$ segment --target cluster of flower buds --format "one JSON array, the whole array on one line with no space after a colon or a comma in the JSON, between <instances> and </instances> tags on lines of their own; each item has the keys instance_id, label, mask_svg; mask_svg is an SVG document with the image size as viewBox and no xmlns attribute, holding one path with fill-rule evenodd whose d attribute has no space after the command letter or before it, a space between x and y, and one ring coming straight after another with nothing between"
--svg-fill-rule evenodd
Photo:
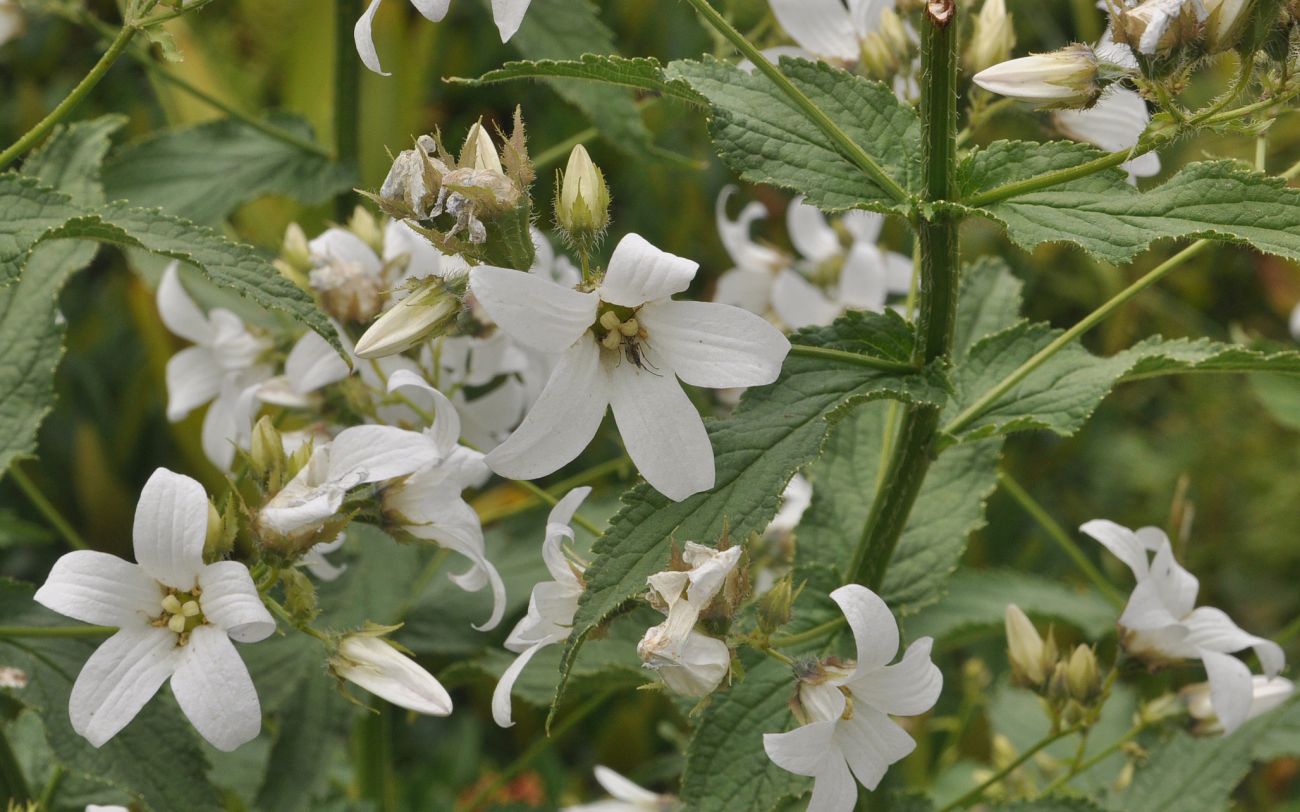
<instances>
[{"instance_id":1,"label":"cluster of flower buds","mask_svg":"<svg viewBox=\"0 0 1300 812\"><path fill-rule=\"evenodd\" d=\"M974 31L964 55L967 68L972 71L979 72L1009 59L1015 44L1015 35L1012 19L1006 8L1005 0L985 0L974 22Z\"/></svg>"},{"instance_id":2,"label":"cluster of flower buds","mask_svg":"<svg viewBox=\"0 0 1300 812\"><path fill-rule=\"evenodd\" d=\"M1149 56L1166 56L1186 48L1193 57L1202 53L1215 54L1231 49L1237 45L1253 20L1258 6L1256 0L1130 0L1116 3L1111 10L1111 35L1115 41L1129 46L1139 53Z\"/></svg>"},{"instance_id":3,"label":"cluster of flower buds","mask_svg":"<svg viewBox=\"0 0 1300 812\"><path fill-rule=\"evenodd\" d=\"M862 65L872 77L884 80L891 80L912 63L917 47L913 36L909 33L897 11L886 7L880 13L878 26L866 35L861 42Z\"/></svg>"},{"instance_id":4,"label":"cluster of flower buds","mask_svg":"<svg viewBox=\"0 0 1300 812\"><path fill-rule=\"evenodd\" d=\"M1091 647L1080 644L1066 657L1061 657L1051 629L1045 640L1022 610L1014 604L1009 604L1005 611L1005 623L1010 663L1014 679L1020 684L1037 692L1046 698L1059 718L1071 724L1091 719L1094 706L1101 694L1101 680L1094 652Z\"/></svg>"}]
</instances>

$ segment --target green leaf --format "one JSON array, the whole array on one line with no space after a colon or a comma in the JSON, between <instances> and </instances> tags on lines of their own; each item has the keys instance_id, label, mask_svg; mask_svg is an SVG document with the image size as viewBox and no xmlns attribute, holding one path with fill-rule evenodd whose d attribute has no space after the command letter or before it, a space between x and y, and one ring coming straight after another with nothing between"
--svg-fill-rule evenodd
<instances>
[{"instance_id":1,"label":"green leaf","mask_svg":"<svg viewBox=\"0 0 1300 812\"><path fill-rule=\"evenodd\" d=\"M940 598L949 575L961 561L969 535L984 525L984 502L996 487L996 471L1001 444L997 441L949 449L932 465L896 549L880 593L898 615L910 614ZM888 404L869 404L834 425L822 456L809 470L814 489L812 501L796 532L799 560L804 563L828 565L843 570L858 544L877 488L884 436L890 410Z\"/></svg>"},{"instance_id":2,"label":"green leaf","mask_svg":"<svg viewBox=\"0 0 1300 812\"><path fill-rule=\"evenodd\" d=\"M313 646L318 656L304 661L310 666L297 673L281 673L277 678L292 681L294 693L277 720L278 731L266 767L265 778L258 792L256 808L265 812L299 812L313 808L313 801L323 794L337 753L342 750L352 709L339 694L333 681L320 666L320 646Z\"/></svg>"},{"instance_id":3,"label":"green leaf","mask_svg":"<svg viewBox=\"0 0 1300 812\"><path fill-rule=\"evenodd\" d=\"M160 208L168 213L207 225L217 225L242 204L266 195L281 195L309 204L322 203L357 184L355 170L334 161L325 154L306 148L315 141L309 123L296 116L275 112L266 123L304 142L300 145L285 142L236 119L224 119L155 134L119 150L104 167L104 184L111 200L125 199L134 207Z\"/></svg>"},{"instance_id":4,"label":"green leaf","mask_svg":"<svg viewBox=\"0 0 1300 812\"><path fill-rule=\"evenodd\" d=\"M1061 622L1077 627L1090 639L1099 639L1113 630L1117 617L1117 611L1096 591L1074 589L1057 580L1027 573L999 570L964 570L953 574L948 583L948 594L937 604L927 608L906 622L908 636L929 636L941 639L960 635L977 629L1003 626L1006 605L1013 602L1036 619Z\"/></svg>"},{"instance_id":5,"label":"green leaf","mask_svg":"<svg viewBox=\"0 0 1300 812\"><path fill-rule=\"evenodd\" d=\"M983 257L962 269L953 351L954 361L960 363L978 340L1008 327L1020 320L1023 283L1014 276L1004 260L996 257Z\"/></svg>"},{"instance_id":6,"label":"green leaf","mask_svg":"<svg viewBox=\"0 0 1300 812\"><path fill-rule=\"evenodd\" d=\"M218 792L206 778L208 766L191 726L182 716L166 690L159 693L124 730L99 749L92 746L72 730L68 717L68 698L74 680L98 642L81 639L0 640L0 660L28 672L30 679L27 688L10 693L14 699L40 712L45 725L47 741L56 759L71 773L121 789L138 799L142 809L152 812L172 812L179 809L207 812L219 811ZM0 579L0 622L6 625L62 625L62 619L34 603L32 585Z\"/></svg>"},{"instance_id":7,"label":"green leaf","mask_svg":"<svg viewBox=\"0 0 1300 812\"><path fill-rule=\"evenodd\" d=\"M828 212L861 207L893 212L896 201L858 168L766 77L708 57L703 61L681 60L666 67L667 77L684 80L712 103L711 135L724 161L747 181L770 184L805 193L809 202ZM905 189L915 189L919 179L920 125L915 111L899 102L888 87L818 62L784 58L779 65L783 74Z\"/></svg>"},{"instance_id":8,"label":"green leaf","mask_svg":"<svg viewBox=\"0 0 1300 812\"><path fill-rule=\"evenodd\" d=\"M643 483L624 495L624 505L593 549L595 558L586 572L587 587L580 602L563 664L567 671L585 638L632 597L644 591L646 578L668 563L670 541L713 541L727 525L736 539L763 530L776 512L780 493L795 471L812 461L820 451L832 420L855 404L884 397L931 402L942 389L929 373L899 376L859 365L790 355L779 378L773 385L749 390L731 417L707 422L717 468L715 489L675 503ZM828 327L804 330L794 336L794 342L843 350L901 362L911 359L912 335L909 325L892 312L883 315L851 313Z\"/></svg>"},{"instance_id":9,"label":"green leaf","mask_svg":"<svg viewBox=\"0 0 1300 812\"><path fill-rule=\"evenodd\" d=\"M529 12L511 42L526 60L571 60L587 54L613 54L617 52L612 33L600 19L595 8L588 0L533 0ZM612 146L634 154L651 148L651 136L642 119L631 93L620 88L587 83L548 81L553 90L563 99L581 110Z\"/></svg>"},{"instance_id":10,"label":"green leaf","mask_svg":"<svg viewBox=\"0 0 1300 812\"><path fill-rule=\"evenodd\" d=\"M1073 242L1096 257L1117 263L1129 261L1161 238L1198 237L1249 245L1262 252L1300 260L1300 190L1288 188L1284 180L1245 170L1231 161L1214 161L1188 165L1162 185L1144 192L1117 180L1113 172L1089 177L982 206L974 210L1005 224L1014 243L1028 250L1047 242Z\"/></svg>"},{"instance_id":11,"label":"green leaf","mask_svg":"<svg viewBox=\"0 0 1300 812\"><path fill-rule=\"evenodd\" d=\"M96 119L74 123L57 129L42 147L27 158L22 167L23 174L38 179L43 186L61 191L78 204L94 206L103 204L106 198L101 177L103 161L111 146L111 136L127 122L126 116L110 115Z\"/></svg>"},{"instance_id":12,"label":"green leaf","mask_svg":"<svg viewBox=\"0 0 1300 812\"><path fill-rule=\"evenodd\" d=\"M1300 378L1282 375L1256 374L1248 377L1253 392L1260 402L1274 419L1281 425L1294 430L1300 430Z\"/></svg>"},{"instance_id":13,"label":"green leaf","mask_svg":"<svg viewBox=\"0 0 1300 812\"><path fill-rule=\"evenodd\" d=\"M707 100L693 90L685 81L668 79L664 74L664 68L657 59L643 57L631 58L613 55L583 54L579 60L542 60L509 62L476 78L449 77L446 82L474 86L523 79L567 79L608 84L650 92L690 105L707 105Z\"/></svg>"},{"instance_id":14,"label":"green leaf","mask_svg":"<svg viewBox=\"0 0 1300 812\"><path fill-rule=\"evenodd\" d=\"M958 167L957 181L960 198L966 198L1011 183L1028 179L1042 174L1069 169L1081 165L1107 154L1092 146L1070 141L1035 142L999 140L971 152ZM1127 182L1127 173L1115 167L1069 183L1069 188L1100 193L1123 188L1133 191Z\"/></svg>"},{"instance_id":15,"label":"green leaf","mask_svg":"<svg viewBox=\"0 0 1300 812\"><path fill-rule=\"evenodd\" d=\"M16 279L33 248L42 241L54 239L83 239L142 249L196 266L214 283L231 289L266 309L282 312L326 338L342 354L341 346L331 325L308 294L280 275L253 247L230 241L209 229L155 210L136 209L120 202L97 208L78 206L64 194L38 185L35 180L11 174L0 175L0 287Z\"/></svg>"},{"instance_id":16,"label":"green leaf","mask_svg":"<svg viewBox=\"0 0 1300 812\"><path fill-rule=\"evenodd\" d=\"M1023 430L1045 429L1067 437L1080 428L1116 383L1173 374L1252 372L1300 373L1300 351L1265 352L1203 339L1164 340L1157 337L1142 341L1129 349L1106 358L1094 356L1076 341L1065 346L1004 395L993 402L959 432L958 439L963 441ZM966 361L953 374L954 394L944 413L951 417L962 413L1026 361L1062 333L1045 324L1022 322L974 344Z\"/></svg>"}]
</instances>

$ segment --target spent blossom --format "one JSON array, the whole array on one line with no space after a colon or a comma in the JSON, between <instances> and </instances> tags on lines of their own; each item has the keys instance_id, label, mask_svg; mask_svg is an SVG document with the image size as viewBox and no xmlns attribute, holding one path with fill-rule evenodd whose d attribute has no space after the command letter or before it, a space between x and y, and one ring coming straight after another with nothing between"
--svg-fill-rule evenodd
<instances>
[{"instance_id":1,"label":"spent blossom","mask_svg":"<svg viewBox=\"0 0 1300 812\"><path fill-rule=\"evenodd\" d=\"M209 501L200 483L160 467L148 480L137 503L133 530L134 564L105 553L81 549L60 557L34 598L39 604L77 620L119 628L89 658L75 681L69 700L69 715L74 730L98 748L126 726L167 680L181 709L203 737L220 750L231 751L257 736L261 725L260 703L249 673L232 642L257 642L273 634L276 624L263 604L246 565L232 561L204 562L203 551L208 529Z\"/></svg>"},{"instance_id":2,"label":"spent blossom","mask_svg":"<svg viewBox=\"0 0 1300 812\"><path fill-rule=\"evenodd\" d=\"M943 675L930 659L932 638L921 638L910 644L899 663L889 665L899 651L898 625L882 598L861 585L844 585L829 595L842 609L855 640L857 662L824 661L807 669L793 704L802 726L788 732L764 734L764 748L774 764L788 771L815 779L808 812L850 812L857 802L857 782L872 791L878 786L889 766L915 750L916 742L891 716L915 716L932 709L942 689Z\"/></svg>"},{"instance_id":3,"label":"spent blossom","mask_svg":"<svg viewBox=\"0 0 1300 812\"><path fill-rule=\"evenodd\" d=\"M1094 520L1083 525L1080 530L1095 539L1131 569L1137 583L1118 621L1123 646L1130 653L1156 666L1188 659L1200 659L1206 669L1214 711L1226 732L1232 732L1249 717L1253 694L1251 673L1245 663L1230 654L1249 648L1254 650L1268 678L1276 677L1285 665L1285 655L1278 644L1248 633L1238 627L1226 613L1214 607L1195 607L1199 581L1175 561L1171 543L1163 531L1151 526L1134 531L1106 520Z\"/></svg>"},{"instance_id":4,"label":"spent blossom","mask_svg":"<svg viewBox=\"0 0 1300 812\"><path fill-rule=\"evenodd\" d=\"M593 290L573 289L532 274L491 266L476 266L470 273L470 292L498 326L517 341L560 356L543 391L515 433L486 456L489 466L504 477L532 479L549 474L575 458L593 438L607 410L611 408L629 455L647 481L663 494L676 501L713 487L715 474L711 444L700 416L678 382L712 388L764 385L776 380L790 343L767 321L742 309L714 303L672 300L673 294L685 291L699 264L657 249L635 233L620 241L598 286Z\"/></svg>"}]
</instances>

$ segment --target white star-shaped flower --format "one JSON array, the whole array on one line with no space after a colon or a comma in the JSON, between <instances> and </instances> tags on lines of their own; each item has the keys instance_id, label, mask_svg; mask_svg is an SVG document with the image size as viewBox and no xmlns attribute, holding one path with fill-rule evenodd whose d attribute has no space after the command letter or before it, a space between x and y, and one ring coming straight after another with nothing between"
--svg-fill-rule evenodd
<instances>
[{"instance_id":1,"label":"white star-shaped flower","mask_svg":"<svg viewBox=\"0 0 1300 812\"><path fill-rule=\"evenodd\" d=\"M553 580L538 583L532 590L526 615L518 622L505 641L505 648L519 655L503 674L495 689L492 700L492 715L498 726L507 727L513 726L510 696L513 685L524 668L534 655L544 647L567 640L584 586L579 577L586 568L571 559L563 549L564 540L573 540L573 531L570 524L578 507L591 491L591 487L580 487L571 491L554 506L548 516L545 539L542 548L543 558Z\"/></svg>"},{"instance_id":2,"label":"white star-shaped flower","mask_svg":"<svg viewBox=\"0 0 1300 812\"><path fill-rule=\"evenodd\" d=\"M209 501L200 483L160 467L142 489L135 513L133 540L136 564L97 551L75 551L60 557L34 599L51 610L78 620L119 628L87 660L72 689L68 712L73 728L98 748L129 723L168 678L178 705L204 738L220 750L231 751L258 735L262 718L255 687L232 641L256 642L274 633L275 623L263 604L246 566L233 560L206 564L202 554L207 530Z\"/></svg>"},{"instance_id":3,"label":"white star-shaped flower","mask_svg":"<svg viewBox=\"0 0 1300 812\"><path fill-rule=\"evenodd\" d=\"M575 290L533 274L488 266L476 266L470 273L470 291L501 329L519 342L561 356L537 402L514 433L487 456L488 465L499 474L520 480L548 475L576 457L593 438L609 407L631 458L650 485L675 501L714 487L715 474L712 449L701 418L678 382L712 388L764 385L776 380L790 343L767 321L742 309L715 303L672 300L671 296L687 289L699 265L658 249L634 233L618 243L600 286L591 291Z\"/></svg>"},{"instance_id":4,"label":"white star-shaped flower","mask_svg":"<svg viewBox=\"0 0 1300 812\"><path fill-rule=\"evenodd\" d=\"M168 419L176 423L194 409L211 401L202 426L202 446L209 459L222 470L228 470L233 460L236 446L246 447L256 406L256 393L260 384L272 375L271 367L258 362L271 345L269 341L253 335L236 314L223 308L214 308L205 314L182 287L178 274L178 264L174 262L167 266L157 291L157 305L162 321L171 332L195 344L177 353L167 362Z\"/></svg>"},{"instance_id":5,"label":"white star-shaped flower","mask_svg":"<svg viewBox=\"0 0 1300 812\"><path fill-rule=\"evenodd\" d=\"M372 71L386 76L391 74L382 70L372 35L373 20L382 0L373 0L354 27L355 46L364 65ZM532 0L492 0L492 13L503 43L507 41L516 33ZM433 22L440 22L445 16L452 0L410 0L411 4L422 16Z\"/></svg>"},{"instance_id":6,"label":"white star-shaped flower","mask_svg":"<svg viewBox=\"0 0 1300 812\"><path fill-rule=\"evenodd\" d=\"M1157 527L1145 527L1134 531L1106 520L1094 520L1083 525L1080 530L1095 539L1131 569L1137 582L1118 623L1121 628L1123 645L1131 654L1158 664L1190 659L1201 659L1206 670L1214 709L1225 731L1231 733L1249 717L1253 695L1252 676L1246 664L1230 654L1252 647L1269 679L1277 676L1285 664L1285 655L1278 644L1243 631L1221 610L1211 607L1194 608L1199 586L1198 580L1175 561L1169 538Z\"/></svg>"},{"instance_id":7,"label":"white star-shaped flower","mask_svg":"<svg viewBox=\"0 0 1300 812\"><path fill-rule=\"evenodd\" d=\"M801 682L798 698L806 724L786 733L764 735L764 748L773 762L787 771L815 778L808 812L851 812L858 798L857 782L874 791L890 765L909 755L916 743L890 716L915 716L926 712L935 704L942 689L943 675L929 658L933 640L927 637L913 641L897 664L889 665L899 651L898 625L882 598L861 585L846 585L829 594L843 611L855 640L857 661L847 665L828 661Z\"/></svg>"}]
</instances>

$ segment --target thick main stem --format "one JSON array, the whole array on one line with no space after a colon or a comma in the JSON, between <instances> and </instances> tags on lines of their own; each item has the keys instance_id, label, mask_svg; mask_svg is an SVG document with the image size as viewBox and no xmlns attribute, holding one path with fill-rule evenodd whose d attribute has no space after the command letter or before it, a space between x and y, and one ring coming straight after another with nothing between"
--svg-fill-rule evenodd
<instances>
[{"instance_id":1,"label":"thick main stem","mask_svg":"<svg viewBox=\"0 0 1300 812\"><path fill-rule=\"evenodd\" d=\"M938 405L909 405L902 418L897 441L874 500L849 572L854 581L878 591L926 475L933 455L933 441L940 417ZM955 2L933 0L928 5L922 33L923 86L921 101L924 202L935 203L953 199L956 158L956 105L957 33ZM919 367L946 357L951 349L955 322L959 268L958 217L935 206L925 206L919 215L920 283L916 341L913 362Z\"/></svg>"},{"instance_id":2,"label":"thick main stem","mask_svg":"<svg viewBox=\"0 0 1300 812\"><path fill-rule=\"evenodd\" d=\"M353 28L362 11L361 0L335 0L334 85L334 133L336 158L340 163L357 167L359 158L360 80L360 65L353 39ZM353 193L345 192L336 199L336 215L341 223L350 215L354 199Z\"/></svg>"}]
</instances>

